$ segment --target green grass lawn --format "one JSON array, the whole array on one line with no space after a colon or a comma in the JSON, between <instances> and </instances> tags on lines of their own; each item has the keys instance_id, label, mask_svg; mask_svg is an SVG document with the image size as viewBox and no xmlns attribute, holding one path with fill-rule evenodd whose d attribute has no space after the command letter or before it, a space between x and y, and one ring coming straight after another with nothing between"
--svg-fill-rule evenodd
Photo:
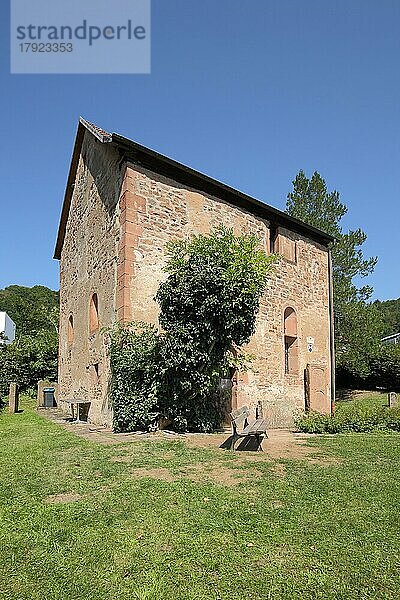
<instances>
[{"instance_id":1,"label":"green grass lawn","mask_svg":"<svg viewBox=\"0 0 400 600\"><path fill-rule=\"evenodd\" d=\"M396 599L400 598L399 567L400 433L353 434L308 438L321 455L330 458L323 465L304 460L280 460L284 467L278 470L272 459L261 460L255 455L189 447L182 441L120 443L116 445L100 445L80 438L38 415L25 402L23 414L0 416L1 465L0 470L0 600L82 600L303 599ZM230 472L239 485L229 486L201 480L211 468ZM195 481L185 476L192 467L197 473ZM246 478L248 472L257 472L259 477ZM154 479L158 469L164 479ZM147 471L155 476L139 476Z\"/></svg>"},{"instance_id":2,"label":"green grass lawn","mask_svg":"<svg viewBox=\"0 0 400 600\"><path fill-rule=\"evenodd\" d=\"M357 391L344 394L344 398L336 403L336 412L342 414L348 414L355 411L363 411L368 412L381 409L388 406L388 396L387 392L369 391Z\"/></svg>"}]
</instances>

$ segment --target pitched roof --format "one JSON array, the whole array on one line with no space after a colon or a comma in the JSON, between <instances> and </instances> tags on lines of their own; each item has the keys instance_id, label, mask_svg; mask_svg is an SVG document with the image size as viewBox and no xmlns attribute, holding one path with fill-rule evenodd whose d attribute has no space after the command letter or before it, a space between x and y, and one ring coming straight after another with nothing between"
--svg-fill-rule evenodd
<instances>
[{"instance_id":1,"label":"pitched roof","mask_svg":"<svg viewBox=\"0 0 400 600\"><path fill-rule=\"evenodd\" d=\"M80 123L86 127L99 141L104 142L111 142L112 140L112 134L91 123L80 117L79 122Z\"/></svg>"},{"instance_id":2,"label":"pitched roof","mask_svg":"<svg viewBox=\"0 0 400 600\"><path fill-rule=\"evenodd\" d=\"M116 146L127 162L132 162L187 186L207 193L223 200L232 205L243 209L269 221L275 225L280 226L301 234L324 245L328 245L334 238L328 234L305 223L291 216L208 176L115 133L110 133L100 128L81 117L79 121L66 188L59 226L54 258L60 259L65 233L79 158L85 132L88 131L103 143L110 143Z\"/></svg>"}]
</instances>

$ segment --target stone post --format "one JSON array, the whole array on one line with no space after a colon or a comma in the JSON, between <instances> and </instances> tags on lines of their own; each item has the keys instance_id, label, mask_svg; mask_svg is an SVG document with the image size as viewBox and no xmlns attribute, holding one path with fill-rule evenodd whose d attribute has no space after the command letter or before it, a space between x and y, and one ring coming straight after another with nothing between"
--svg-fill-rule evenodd
<instances>
[{"instance_id":1,"label":"stone post","mask_svg":"<svg viewBox=\"0 0 400 600\"><path fill-rule=\"evenodd\" d=\"M58 406L59 396L59 384L57 383L53 383L52 386L53 387L55 388L54 396L55 402L55 406Z\"/></svg>"},{"instance_id":2,"label":"stone post","mask_svg":"<svg viewBox=\"0 0 400 600\"><path fill-rule=\"evenodd\" d=\"M263 404L261 400L260 399L257 403L256 410L256 419L259 419L264 418L263 408Z\"/></svg>"},{"instance_id":3,"label":"stone post","mask_svg":"<svg viewBox=\"0 0 400 600\"><path fill-rule=\"evenodd\" d=\"M49 384L50 383L44 380L39 380L37 386L37 408L44 407L44 394L43 392L44 388L48 386Z\"/></svg>"},{"instance_id":4,"label":"stone post","mask_svg":"<svg viewBox=\"0 0 400 600\"><path fill-rule=\"evenodd\" d=\"M388 404L389 408L393 408L393 407L397 406L397 396L395 392L389 392L388 395Z\"/></svg>"},{"instance_id":5,"label":"stone post","mask_svg":"<svg viewBox=\"0 0 400 600\"><path fill-rule=\"evenodd\" d=\"M12 383L10 384L9 393L9 412L12 414L18 413L19 407L19 395L18 384L16 383Z\"/></svg>"}]
</instances>

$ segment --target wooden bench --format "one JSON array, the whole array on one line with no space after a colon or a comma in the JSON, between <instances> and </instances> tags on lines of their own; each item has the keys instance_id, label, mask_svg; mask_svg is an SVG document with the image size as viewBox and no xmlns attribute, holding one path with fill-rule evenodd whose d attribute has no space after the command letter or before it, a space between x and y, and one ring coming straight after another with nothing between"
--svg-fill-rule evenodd
<instances>
[{"instance_id":1,"label":"wooden bench","mask_svg":"<svg viewBox=\"0 0 400 600\"><path fill-rule=\"evenodd\" d=\"M262 443L264 436L268 438L267 429L267 421L262 418L257 419L253 422L249 423L248 418L251 413L247 406L244 406L230 413L232 428L232 439L230 449L234 451L235 449L235 444L238 439L248 437L248 436L255 437L257 441L257 451L262 451Z\"/></svg>"},{"instance_id":2,"label":"wooden bench","mask_svg":"<svg viewBox=\"0 0 400 600\"><path fill-rule=\"evenodd\" d=\"M75 422L79 423L80 422L87 422L85 421L81 421L80 418L80 406L83 405L90 405L91 403L90 401L83 399L63 399L60 401L70 404L71 408L72 418ZM76 405L76 417L75 419L74 410L74 405Z\"/></svg>"}]
</instances>

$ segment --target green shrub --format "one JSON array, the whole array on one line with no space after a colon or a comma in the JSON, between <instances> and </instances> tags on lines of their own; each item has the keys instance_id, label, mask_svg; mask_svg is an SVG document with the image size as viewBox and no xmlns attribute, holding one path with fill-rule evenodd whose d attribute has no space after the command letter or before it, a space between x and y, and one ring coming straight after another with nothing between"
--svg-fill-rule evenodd
<instances>
[{"instance_id":1,"label":"green shrub","mask_svg":"<svg viewBox=\"0 0 400 600\"><path fill-rule=\"evenodd\" d=\"M116 432L130 431L140 429L148 430L154 428L158 414L158 394L160 375L160 342L156 328L148 324L140 323L117 324L108 331L110 344L109 351L112 374L110 389L113 405L114 421L113 425Z\"/></svg>"},{"instance_id":2,"label":"green shrub","mask_svg":"<svg viewBox=\"0 0 400 600\"><path fill-rule=\"evenodd\" d=\"M306 433L327 433L331 434L349 432L369 432L382 430L400 431L400 409L384 407L376 408L369 408L358 407L348 410L338 410L336 414L332 416L312 412L302 416L296 420L296 426L299 431Z\"/></svg>"}]
</instances>

